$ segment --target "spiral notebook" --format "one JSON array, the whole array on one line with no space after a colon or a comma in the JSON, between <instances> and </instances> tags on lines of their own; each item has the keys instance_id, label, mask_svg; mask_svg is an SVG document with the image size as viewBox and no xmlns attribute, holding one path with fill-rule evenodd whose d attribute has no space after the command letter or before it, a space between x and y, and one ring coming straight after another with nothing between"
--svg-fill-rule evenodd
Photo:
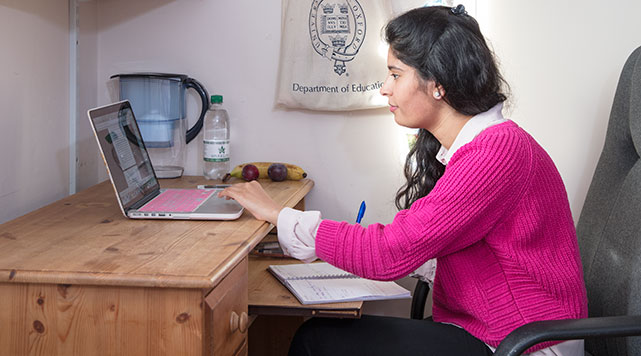
<instances>
[{"instance_id":1,"label":"spiral notebook","mask_svg":"<svg viewBox=\"0 0 641 356\"><path fill-rule=\"evenodd\" d=\"M278 265L270 265L268 269L275 277L293 293L302 304L318 304L338 302L361 301L372 300L412 298L409 291L393 282L376 281L362 278L342 270L327 263L322 263Z\"/></svg>"}]
</instances>

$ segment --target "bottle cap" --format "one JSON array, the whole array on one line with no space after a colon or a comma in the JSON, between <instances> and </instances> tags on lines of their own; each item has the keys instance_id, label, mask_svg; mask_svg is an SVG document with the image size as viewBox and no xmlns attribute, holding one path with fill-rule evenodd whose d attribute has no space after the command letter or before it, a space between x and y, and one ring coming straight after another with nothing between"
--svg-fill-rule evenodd
<instances>
[{"instance_id":1,"label":"bottle cap","mask_svg":"<svg viewBox=\"0 0 641 356\"><path fill-rule=\"evenodd\" d=\"M223 96L221 95L212 95L211 98L211 103L223 103Z\"/></svg>"}]
</instances>

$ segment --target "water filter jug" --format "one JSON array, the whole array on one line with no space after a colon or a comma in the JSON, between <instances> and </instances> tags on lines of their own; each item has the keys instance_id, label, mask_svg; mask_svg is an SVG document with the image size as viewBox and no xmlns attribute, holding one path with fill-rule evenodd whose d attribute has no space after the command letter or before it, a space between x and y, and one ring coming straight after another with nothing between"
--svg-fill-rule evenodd
<instances>
[{"instance_id":1,"label":"water filter jug","mask_svg":"<svg viewBox=\"0 0 641 356\"><path fill-rule=\"evenodd\" d=\"M158 178L176 178L181 176L184 170L184 163L186 155L186 145L196 137L202 128L203 120L209 106L208 94L204 86L194 79L182 74L152 73L115 74L110 78L119 78L120 100L129 99L146 147L149 153L154 170ZM186 115L185 93L187 88L192 88L198 93L202 105L200 116L194 125L189 130Z\"/></svg>"}]
</instances>

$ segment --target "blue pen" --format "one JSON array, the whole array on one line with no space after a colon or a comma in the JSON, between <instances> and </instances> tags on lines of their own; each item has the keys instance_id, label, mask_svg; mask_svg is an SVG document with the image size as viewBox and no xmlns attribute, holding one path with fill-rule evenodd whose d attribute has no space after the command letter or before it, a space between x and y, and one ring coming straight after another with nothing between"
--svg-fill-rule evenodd
<instances>
[{"instance_id":1,"label":"blue pen","mask_svg":"<svg viewBox=\"0 0 641 356\"><path fill-rule=\"evenodd\" d=\"M365 211L366 207L365 201L362 201L362 202L359 209L356 220L357 225L358 223L359 225L361 221Z\"/></svg>"}]
</instances>

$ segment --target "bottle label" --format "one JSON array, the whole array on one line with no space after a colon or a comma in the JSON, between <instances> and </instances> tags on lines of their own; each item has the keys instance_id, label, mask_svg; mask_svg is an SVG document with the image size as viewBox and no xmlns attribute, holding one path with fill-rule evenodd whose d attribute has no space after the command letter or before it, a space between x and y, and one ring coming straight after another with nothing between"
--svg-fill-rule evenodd
<instances>
[{"instance_id":1,"label":"bottle label","mask_svg":"<svg viewBox=\"0 0 641 356\"><path fill-rule=\"evenodd\" d=\"M229 161L230 157L230 140L204 140L204 161L211 162L225 162Z\"/></svg>"}]
</instances>

